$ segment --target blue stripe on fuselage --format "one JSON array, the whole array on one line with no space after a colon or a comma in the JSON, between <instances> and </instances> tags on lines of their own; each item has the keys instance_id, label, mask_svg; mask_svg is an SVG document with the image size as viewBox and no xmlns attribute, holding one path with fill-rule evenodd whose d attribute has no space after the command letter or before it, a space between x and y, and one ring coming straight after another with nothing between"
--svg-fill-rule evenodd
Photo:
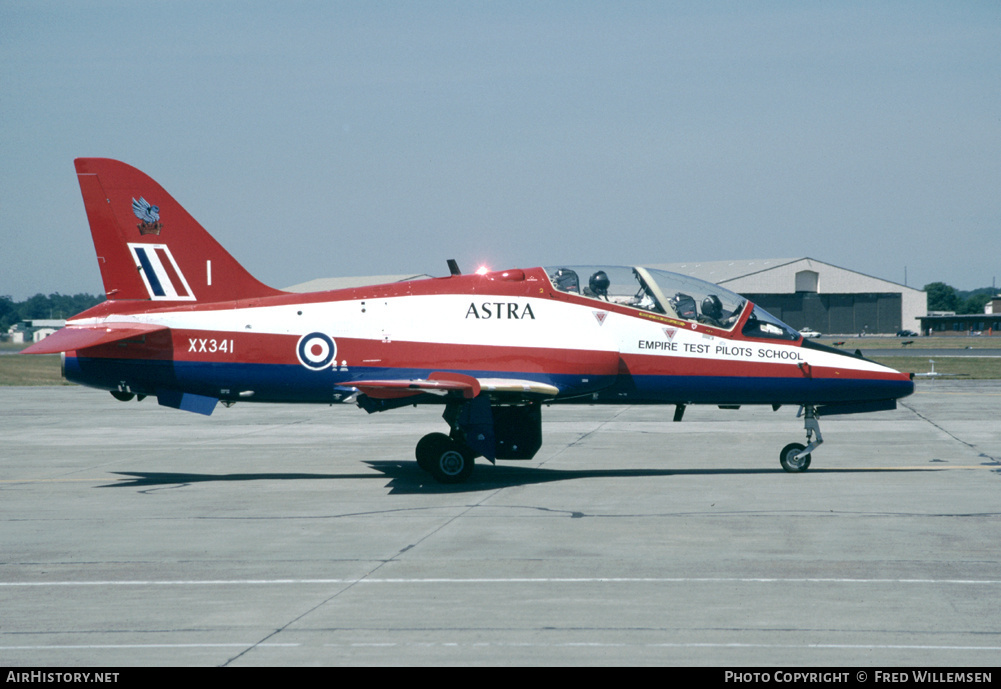
<instances>
[{"instance_id":1,"label":"blue stripe on fuselage","mask_svg":"<svg viewBox=\"0 0 1001 689\"><path fill-rule=\"evenodd\" d=\"M66 356L64 368L67 381L104 389L117 389L124 381L134 393L153 394L155 390L166 388L225 398L224 389L234 396L243 391L253 390L252 401L322 403L330 402L337 386L350 386L353 381L380 379L405 380L427 378L432 371L451 370L446 368L418 369L361 368L310 370L298 365L193 362L75 357ZM778 377L760 378L729 376L588 376L585 384L580 375L552 375L524 372L506 372L450 369L456 372L480 378L516 378L555 385L562 391L559 400L577 395L577 400L601 403L784 404L819 404L901 398L914 392L911 380L782 378Z\"/></svg>"},{"instance_id":2,"label":"blue stripe on fuselage","mask_svg":"<svg viewBox=\"0 0 1001 689\"><path fill-rule=\"evenodd\" d=\"M450 370L479 378L515 378L554 385L568 395L580 395L611 386L615 381L615 376L550 375L535 373L518 373L477 370L457 370L438 367L422 369L351 367L344 369L329 368L317 371L295 364L214 363L140 359L115 359L66 356L63 375L71 382L104 389L117 390L124 382L132 392L150 394L159 389L174 389L225 398L224 389L235 397L239 392L253 390L253 401L329 403L336 392L335 387L351 386L353 381L427 379L432 372Z\"/></svg>"}]
</instances>

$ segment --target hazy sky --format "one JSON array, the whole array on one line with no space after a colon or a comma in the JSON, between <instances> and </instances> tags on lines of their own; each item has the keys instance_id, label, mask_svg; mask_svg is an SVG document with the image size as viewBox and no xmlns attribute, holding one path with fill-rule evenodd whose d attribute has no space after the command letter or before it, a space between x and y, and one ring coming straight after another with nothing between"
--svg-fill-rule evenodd
<instances>
[{"instance_id":1,"label":"hazy sky","mask_svg":"<svg viewBox=\"0 0 1001 689\"><path fill-rule=\"evenodd\" d=\"M0 1L0 292L19 300L38 292L103 292L72 161L79 156L111 157L136 166L157 180L261 280L278 287L329 276L416 273L447 274L446 259L454 256L464 270L564 263L648 263L807 256L893 281L920 287L939 279L964 290L991 284L1001 270L1001 2L977 2L676 2L376 2Z\"/></svg>"}]
</instances>

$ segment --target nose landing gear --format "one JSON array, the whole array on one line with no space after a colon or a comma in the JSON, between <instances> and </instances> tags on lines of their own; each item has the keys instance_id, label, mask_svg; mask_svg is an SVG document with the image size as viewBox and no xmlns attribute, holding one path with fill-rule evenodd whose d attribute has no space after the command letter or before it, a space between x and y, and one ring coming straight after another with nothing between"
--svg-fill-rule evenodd
<instances>
[{"instance_id":1,"label":"nose landing gear","mask_svg":"<svg viewBox=\"0 0 1001 689\"><path fill-rule=\"evenodd\" d=\"M804 472L809 468L811 460L811 452L824 442L819 427L819 419L816 407L812 405L804 405L800 412L804 417L804 422L807 438L807 446L797 443L792 443L784 447L780 453L780 464L785 471L793 473ZM811 441L815 432L816 440Z\"/></svg>"}]
</instances>

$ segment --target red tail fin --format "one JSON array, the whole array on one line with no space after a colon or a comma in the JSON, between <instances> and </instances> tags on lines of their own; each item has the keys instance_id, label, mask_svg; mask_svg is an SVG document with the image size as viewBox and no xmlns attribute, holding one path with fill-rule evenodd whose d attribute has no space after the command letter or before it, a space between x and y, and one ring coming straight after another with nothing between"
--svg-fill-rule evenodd
<instances>
[{"instance_id":1,"label":"red tail fin","mask_svg":"<svg viewBox=\"0 0 1001 689\"><path fill-rule=\"evenodd\" d=\"M205 302L225 301L282 294L255 279L195 220L157 183L141 171L115 160L95 158L82 158L74 160L107 297L111 299L135 299L174 302L196 301Z\"/></svg>"}]
</instances>

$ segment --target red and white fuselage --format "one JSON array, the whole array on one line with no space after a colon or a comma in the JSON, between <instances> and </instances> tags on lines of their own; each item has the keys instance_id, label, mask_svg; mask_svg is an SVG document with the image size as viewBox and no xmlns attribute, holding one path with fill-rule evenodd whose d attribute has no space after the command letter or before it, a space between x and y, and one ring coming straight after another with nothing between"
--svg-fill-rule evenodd
<instances>
[{"instance_id":1,"label":"red and white fuselage","mask_svg":"<svg viewBox=\"0 0 1001 689\"><path fill-rule=\"evenodd\" d=\"M711 404L793 404L836 411L883 409L914 389L909 376L854 355L812 343L743 298L717 286L675 274L642 268L553 266L408 281L376 286L303 294L275 291L252 278L158 183L126 164L104 159L78 159L77 169L108 301L69 320L66 328L26 351L30 353L65 352L64 371L68 380L112 391L117 397L154 396L164 405L209 414L218 401L330 403L351 398L371 412L413 403L445 403L451 442L471 456L526 452L518 426L534 425L539 402ZM435 438L427 452L442 454L445 441Z\"/></svg>"}]
</instances>

